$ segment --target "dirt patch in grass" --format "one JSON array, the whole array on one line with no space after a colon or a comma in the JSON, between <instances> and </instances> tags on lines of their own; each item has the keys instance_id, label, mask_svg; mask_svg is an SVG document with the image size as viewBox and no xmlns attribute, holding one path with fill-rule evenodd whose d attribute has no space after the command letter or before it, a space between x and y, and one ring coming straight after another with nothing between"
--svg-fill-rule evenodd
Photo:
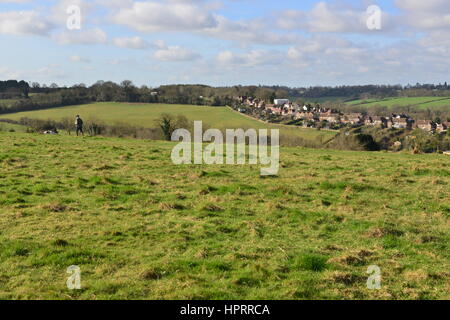
<instances>
[{"instance_id":1,"label":"dirt patch in grass","mask_svg":"<svg viewBox=\"0 0 450 320\"><path fill-rule=\"evenodd\" d=\"M208 204L203 207L203 210L210 212L223 212L224 210L223 208L217 205L213 204Z\"/></svg>"},{"instance_id":2,"label":"dirt patch in grass","mask_svg":"<svg viewBox=\"0 0 450 320\"><path fill-rule=\"evenodd\" d=\"M390 236L399 237L405 234L404 233L404 232L400 230L393 228L379 227L377 227L372 229L367 232L367 236L373 238L382 238L386 236Z\"/></svg>"},{"instance_id":3,"label":"dirt patch in grass","mask_svg":"<svg viewBox=\"0 0 450 320\"><path fill-rule=\"evenodd\" d=\"M162 278L164 274L165 273L160 270L155 268L151 268L143 272L140 277L144 280L158 280Z\"/></svg>"},{"instance_id":4,"label":"dirt patch in grass","mask_svg":"<svg viewBox=\"0 0 450 320\"><path fill-rule=\"evenodd\" d=\"M367 278L361 275L357 275L352 273L342 272L336 271L331 275L331 279L333 282L340 283L346 285L352 285L356 283L364 283L365 279Z\"/></svg>"},{"instance_id":5,"label":"dirt patch in grass","mask_svg":"<svg viewBox=\"0 0 450 320\"><path fill-rule=\"evenodd\" d=\"M44 209L49 211L50 212L58 213L67 211L69 209L68 206L65 205L60 203L51 203L53 204L44 205L43 207Z\"/></svg>"}]
</instances>

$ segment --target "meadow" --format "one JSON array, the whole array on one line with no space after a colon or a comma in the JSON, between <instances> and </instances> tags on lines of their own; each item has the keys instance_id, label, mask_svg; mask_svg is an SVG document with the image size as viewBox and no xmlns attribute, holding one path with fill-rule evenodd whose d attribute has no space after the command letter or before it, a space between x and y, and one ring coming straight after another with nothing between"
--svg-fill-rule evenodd
<instances>
[{"instance_id":1,"label":"meadow","mask_svg":"<svg viewBox=\"0 0 450 320\"><path fill-rule=\"evenodd\" d=\"M450 176L448 156L335 151L299 148L281 148L281 170L276 177L260 178L258 166L239 166L173 165L169 157L174 143L97 137L49 136L34 134L0 132L0 299L449 299L450 241ZM70 290L66 288L67 268L72 265L81 267L81 290ZM382 273L381 290L371 290L366 287L369 265L378 265Z\"/></svg>"},{"instance_id":2,"label":"meadow","mask_svg":"<svg viewBox=\"0 0 450 320\"><path fill-rule=\"evenodd\" d=\"M209 107L185 105L153 104L109 103L96 103L91 104L15 113L1 115L0 117L5 119L18 120L23 117L27 117L33 119L46 119L59 120L66 118L74 119L75 115L79 114L86 121L100 121L109 125L122 124L126 124L146 128L151 128L156 127L155 120L163 113L168 113L174 115L182 115L191 121L203 121L206 127L221 129L245 128L264 129L280 129L280 135L298 137L312 141L326 141L333 138L336 133L328 131L320 131L275 124L268 124L243 115L226 107Z\"/></svg>"},{"instance_id":3,"label":"meadow","mask_svg":"<svg viewBox=\"0 0 450 320\"><path fill-rule=\"evenodd\" d=\"M321 104L327 102L341 102L347 99L345 98L347 97L341 97L335 96L337 97L325 97L307 98L302 98L300 99L306 103L316 104L317 103ZM293 98L290 100L294 101L298 99L299 98Z\"/></svg>"},{"instance_id":4,"label":"meadow","mask_svg":"<svg viewBox=\"0 0 450 320\"><path fill-rule=\"evenodd\" d=\"M0 133L1 131L8 132L6 131L15 132L26 132L27 127L20 125L14 124L2 122L0 122Z\"/></svg>"},{"instance_id":5,"label":"meadow","mask_svg":"<svg viewBox=\"0 0 450 320\"><path fill-rule=\"evenodd\" d=\"M412 106L416 107L420 109L424 109L436 107L443 107L447 106L450 107L450 98L446 97L392 97L379 100L376 99L358 100L347 102L349 105L366 107L368 108L376 106L382 106L390 108L398 106L404 107L405 106Z\"/></svg>"},{"instance_id":6,"label":"meadow","mask_svg":"<svg viewBox=\"0 0 450 320\"><path fill-rule=\"evenodd\" d=\"M0 99L0 107L8 107L19 100L16 99Z\"/></svg>"}]
</instances>

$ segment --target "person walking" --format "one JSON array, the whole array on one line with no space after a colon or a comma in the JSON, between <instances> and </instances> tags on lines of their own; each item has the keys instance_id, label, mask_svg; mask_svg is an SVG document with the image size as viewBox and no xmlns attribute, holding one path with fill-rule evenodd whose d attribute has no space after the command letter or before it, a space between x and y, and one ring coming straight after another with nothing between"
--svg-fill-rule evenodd
<instances>
[{"instance_id":1,"label":"person walking","mask_svg":"<svg viewBox=\"0 0 450 320\"><path fill-rule=\"evenodd\" d=\"M79 135L80 132L84 137L83 126L83 121L78 114L76 117L75 123L76 127L76 133L78 137Z\"/></svg>"}]
</instances>

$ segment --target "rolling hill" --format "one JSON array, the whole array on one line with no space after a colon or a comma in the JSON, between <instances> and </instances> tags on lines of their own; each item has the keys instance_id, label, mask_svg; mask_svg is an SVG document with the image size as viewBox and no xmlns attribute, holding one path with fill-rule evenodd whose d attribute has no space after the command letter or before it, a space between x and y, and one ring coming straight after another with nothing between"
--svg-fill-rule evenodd
<instances>
[{"instance_id":1,"label":"rolling hill","mask_svg":"<svg viewBox=\"0 0 450 320\"><path fill-rule=\"evenodd\" d=\"M355 106L367 107L368 108L376 106L384 106L390 108L397 106L411 106L423 109L437 107L450 107L450 97L392 97L379 100L375 99L361 100L356 100L347 102L347 104Z\"/></svg>"},{"instance_id":2,"label":"rolling hill","mask_svg":"<svg viewBox=\"0 0 450 320\"><path fill-rule=\"evenodd\" d=\"M258 129L267 128L280 129L280 135L298 137L313 141L325 141L331 139L335 134L335 132L298 128L291 126L268 124L262 122L243 115L225 107L208 107L184 105L154 104L105 103L97 103L84 105L15 113L1 115L0 118L15 120L25 117L36 119L45 119L60 120L66 117L73 118L78 114L86 121L94 119L112 125L120 123L125 123L142 127L155 127L155 120L163 113L169 113L175 115L185 115L190 121L201 120L207 125L213 128L224 129L242 128L245 129L251 128Z\"/></svg>"}]
</instances>

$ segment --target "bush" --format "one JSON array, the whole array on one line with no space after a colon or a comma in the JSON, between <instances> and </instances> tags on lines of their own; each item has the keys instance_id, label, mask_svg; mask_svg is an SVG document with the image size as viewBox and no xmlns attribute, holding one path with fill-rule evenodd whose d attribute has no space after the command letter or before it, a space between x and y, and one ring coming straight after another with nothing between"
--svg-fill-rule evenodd
<instances>
[{"instance_id":1,"label":"bush","mask_svg":"<svg viewBox=\"0 0 450 320\"><path fill-rule=\"evenodd\" d=\"M167 141L171 141L172 135L175 130L180 129L185 129L189 130L191 126L187 118L183 115L174 116L167 113L162 113L159 118L155 120L156 125L160 128L162 134Z\"/></svg>"},{"instance_id":2,"label":"bush","mask_svg":"<svg viewBox=\"0 0 450 320\"><path fill-rule=\"evenodd\" d=\"M356 129L348 130L344 130L339 133L327 146L334 149L342 150L365 151L380 151L380 146L375 140L372 135L362 132L361 127Z\"/></svg>"}]
</instances>

